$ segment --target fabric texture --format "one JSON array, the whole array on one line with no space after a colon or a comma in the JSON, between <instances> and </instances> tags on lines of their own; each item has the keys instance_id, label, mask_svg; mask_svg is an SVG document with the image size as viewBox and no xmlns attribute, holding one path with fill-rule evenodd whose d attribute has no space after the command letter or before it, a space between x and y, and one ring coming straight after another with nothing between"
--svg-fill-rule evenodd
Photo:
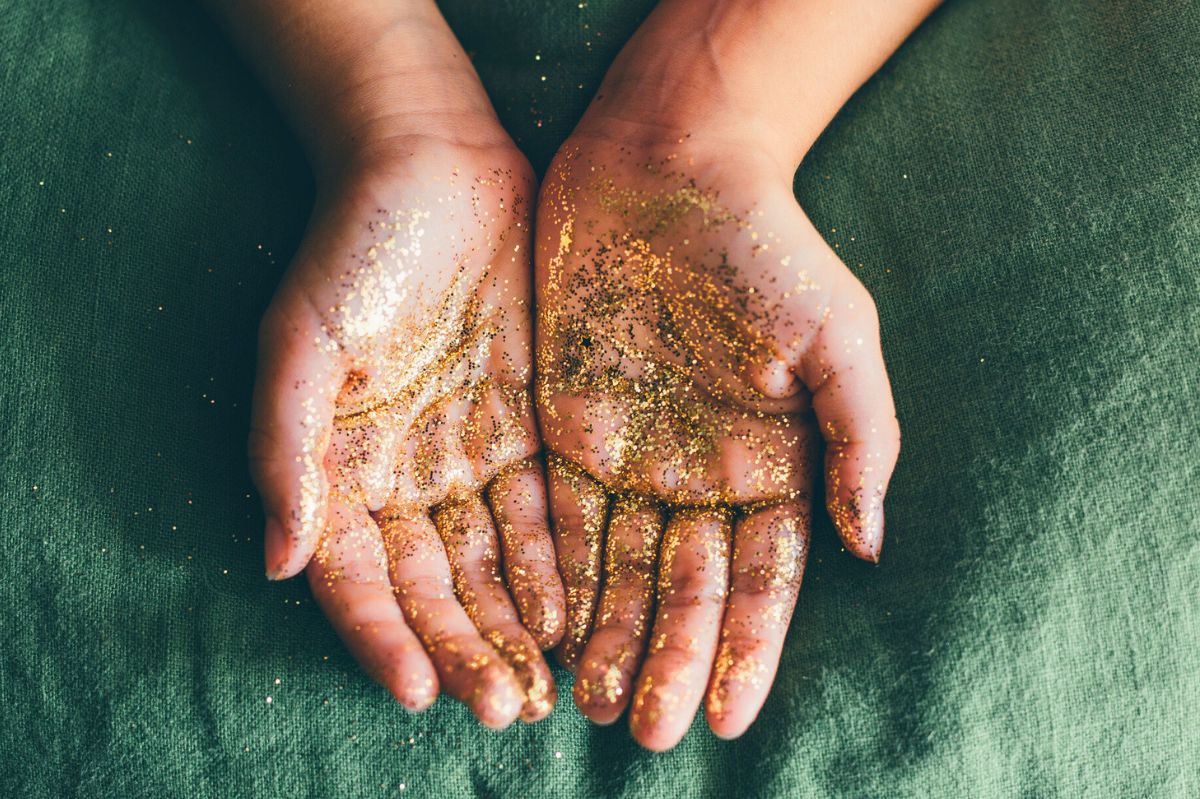
<instances>
[{"instance_id":1,"label":"fabric texture","mask_svg":"<svg viewBox=\"0 0 1200 799\"><path fill-rule=\"evenodd\" d=\"M949 0L845 108L796 175L796 197L877 299L905 448L888 501L888 538L879 567L851 560L822 519L779 675L759 722L739 741L720 742L699 719L681 746L662 756L639 750L623 726L592 726L571 705L568 674L556 669L562 699L548 721L491 734L446 698L424 715L409 715L358 670L299 580L271 585L261 575L261 515L244 460L256 323L300 238L312 198L311 178L291 134L213 23L186 1L0 0L0 541L0 795L18 797L399 797L1200 797L1200 5L1190 1ZM452 2L443 5L509 128L540 170L578 118L616 51L652 6L650 0Z\"/></svg>"}]
</instances>

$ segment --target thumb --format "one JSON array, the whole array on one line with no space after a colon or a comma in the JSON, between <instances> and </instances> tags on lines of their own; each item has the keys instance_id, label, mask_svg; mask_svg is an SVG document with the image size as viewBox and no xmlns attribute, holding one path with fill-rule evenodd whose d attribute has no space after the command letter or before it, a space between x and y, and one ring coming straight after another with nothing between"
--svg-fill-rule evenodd
<instances>
[{"instance_id":1,"label":"thumb","mask_svg":"<svg viewBox=\"0 0 1200 799\"><path fill-rule=\"evenodd\" d=\"M259 354L248 448L252 475L262 497L266 518L265 543L266 575L271 579L284 579L300 572L312 556L324 527L327 484L323 468L341 376L336 344L329 339L315 310L307 301L295 301L282 291L269 306L259 329Z\"/></svg>"},{"instance_id":2,"label":"thumb","mask_svg":"<svg viewBox=\"0 0 1200 799\"><path fill-rule=\"evenodd\" d=\"M826 446L825 469L827 510L846 548L858 558L878 562L884 530L883 499L899 453L900 433L880 342L877 311L869 292L847 272L845 283L832 292L824 323L800 364L800 377L812 393L812 402Z\"/></svg>"}]
</instances>

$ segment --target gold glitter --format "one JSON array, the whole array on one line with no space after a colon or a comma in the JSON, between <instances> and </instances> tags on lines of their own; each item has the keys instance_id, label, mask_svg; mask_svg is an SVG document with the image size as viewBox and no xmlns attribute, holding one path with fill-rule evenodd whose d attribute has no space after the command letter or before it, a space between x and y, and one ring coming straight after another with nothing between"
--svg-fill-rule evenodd
<instances>
[{"instance_id":1,"label":"gold glitter","mask_svg":"<svg viewBox=\"0 0 1200 799\"><path fill-rule=\"evenodd\" d=\"M555 699L553 680L535 639L523 628L500 571L500 551L485 496L493 480L509 481L539 450L528 385L531 379L527 248L529 175L523 170L492 169L475 176L457 168L405 191L405 204L394 208L367 206L365 230L342 272L333 271L308 299L322 320L311 344L340 365L346 378L336 393L315 384L299 384L305 438L301 454L300 516L318 525L325 491L329 526L313 558L323 577L317 587L327 609L340 590L361 591L365 574L388 575L394 599L436 668L441 687L470 706L486 725L503 727L519 714L528 721L547 715ZM424 707L436 693L436 683L419 675L388 674L377 675L409 706ZM370 651L391 622L371 621L342 628L357 651ZM335 410L332 437L324 441L319 410L332 404ZM526 570L528 592L543 591L544 574ZM516 525L504 524L499 535L516 534ZM543 614L554 625L554 612Z\"/></svg>"},{"instance_id":2,"label":"gold glitter","mask_svg":"<svg viewBox=\"0 0 1200 799\"><path fill-rule=\"evenodd\" d=\"M600 233L592 219L588 236L597 243L582 250L573 249L575 218L573 197L551 191L542 201L557 212L558 247L545 264L546 287L539 308L539 405L548 447L613 490L648 494L673 503L739 502L784 497L796 491L802 421L794 414L765 412L766 399L747 374L758 365L776 360L777 345L763 334L772 312L755 288L741 283L728 251L703 248L709 237L751 233L749 221L721 205L715 195L669 172L663 178L684 181L680 188L659 193L620 188L610 177L595 178L584 184L597 206L614 225L611 233ZM736 478L722 468L731 450L745 456ZM570 180L574 166L569 157L550 185ZM690 248L676 246L680 225L689 230ZM813 288L802 270L793 291L797 293ZM576 444L580 429L591 444Z\"/></svg>"},{"instance_id":3,"label":"gold glitter","mask_svg":"<svg viewBox=\"0 0 1200 799\"><path fill-rule=\"evenodd\" d=\"M547 453L547 463L551 478L551 502L558 525L558 563L566 593L566 634L559 650L560 659L569 667L575 667L590 632L599 591L603 535L607 512L607 500L599 486L578 467L552 453Z\"/></svg>"},{"instance_id":4,"label":"gold glitter","mask_svg":"<svg viewBox=\"0 0 1200 799\"><path fill-rule=\"evenodd\" d=\"M783 624L791 611L807 546L807 518L794 510L807 507L812 484L812 428L808 395L794 375L798 361L829 317L828 291L815 276L824 274L807 250L788 245L781 226L752 201L740 206L677 167L678 151L643 161L629 161L626 149L613 145L594 161L579 148L561 153L549 173L541 198L536 395L550 470L575 497L566 526L557 501L559 559L568 593L568 639L592 635L581 659L576 645L576 702L585 713L607 723L629 702L635 735L652 748L671 745L685 730L715 667L721 689L709 699L710 713L719 713L734 684L764 690L774 666L771 654L745 649L746 640ZM731 545L734 519L771 518L783 505L793 510L766 533L775 543L744 550ZM731 558L740 590L749 590L759 615L719 633L729 591ZM592 509L586 529L578 495L585 492ZM630 514L654 508L639 525L629 525ZM612 506L607 525L599 507ZM603 547L603 575L596 572Z\"/></svg>"}]
</instances>

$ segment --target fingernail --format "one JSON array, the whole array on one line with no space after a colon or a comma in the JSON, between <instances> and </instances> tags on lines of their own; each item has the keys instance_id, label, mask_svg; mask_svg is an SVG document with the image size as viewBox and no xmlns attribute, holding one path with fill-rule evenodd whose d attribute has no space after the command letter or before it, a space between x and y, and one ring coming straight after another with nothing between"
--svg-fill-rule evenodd
<instances>
[{"instance_id":1,"label":"fingernail","mask_svg":"<svg viewBox=\"0 0 1200 799\"><path fill-rule=\"evenodd\" d=\"M431 678L422 678L418 675L402 675L387 682L388 689L405 711L412 714L418 714L429 708L437 698L437 685Z\"/></svg>"},{"instance_id":2,"label":"fingernail","mask_svg":"<svg viewBox=\"0 0 1200 799\"><path fill-rule=\"evenodd\" d=\"M882 542L881 536L875 531L862 526L854 526L843 538L844 545L851 554L860 559L874 564L878 564Z\"/></svg>"},{"instance_id":3,"label":"fingernail","mask_svg":"<svg viewBox=\"0 0 1200 799\"><path fill-rule=\"evenodd\" d=\"M278 580L283 578L283 569L286 563L287 553L287 533L281 522L276 517L267 517L264 536L264 549L266 568L266 576L268 580Z\"/></svg>"},{"instance_id":4,"label":"fingernail","mask_svg":"<svg viewBox=\"0 0 1200 799\"><path fill-rule=\"evenodd\" d=\"M882 548L884 539L882 524L876 529L876 535L871 546L872 562L877 563L880 561Z\"/></svg>"},{"instance_id":5,"label":"fingernail","mask_svg":"<svg viewBox=\"0 0 1200 799\"><path fill-rule=\"evenodd\" d=\"M874 524L867 527L861 528L860 546L859 557L874 564L879 563L883 540L883 533L881 525Z\"/></svg>"},{"instance_id":6,"label":"fingernail","mask_svg":"<svg viewBox=\"0 0 1200 799\"><path fill-rule=\"evenodd\" d=\"M882 494L875 499L868 513L863 520L864 546L864 552L866 559L873 563L879 563L884 537L884 520L882 512Z\"/></svg>"}]
</instances>

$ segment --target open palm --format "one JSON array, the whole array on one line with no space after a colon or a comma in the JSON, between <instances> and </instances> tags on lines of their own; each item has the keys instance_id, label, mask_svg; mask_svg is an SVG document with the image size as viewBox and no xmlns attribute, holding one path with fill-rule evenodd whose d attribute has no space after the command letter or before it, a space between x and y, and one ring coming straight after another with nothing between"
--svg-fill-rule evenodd
<instances>
[{"instance_id":1,"label":"open palm","mask_svg":"<svg viewBox=\"0 0 1200 799\"><path fill-rule=\"evenodd\" d=\"M316 599L360 662L411 710L426 707L442 688L468 704L484 723L497 727L546 715L554 703L554 685L539 648L554 646L563 630L563 593L546 524L545 489L529 387L531 376L529 271L531 172L523 157L508 148L481 150L418 139L403 143L397 157L349 171L337 190L320 199L303 246L263 322L251 457L268 512L267 562L274 577L290 576L306 566Z\"/></svg>"},{"instance_id":2,"label":"open palm","mask_svg":"<svg viewBox=\"0 0 1200 799\"><path fill-rule=\"evenodd\" d=\"M689 142L632 148L601 138L577 136L561 150L543 188L538 211L538 412L550 467L550 502L567 602L567 631L558 654L576 672L575 699L585 714L602 724L613 721L630 705L634 737L652 749L670 748L682 737L706 693L709 724L719 735L738 736L755 718L771 685L800 583L808 545L816 415L827 443L827 493L830 511L849 550L875 560L882 532L881 497L896 456L898 438L871 299L808 222L774 165L749 155L734 160Z\"/></svg>"}]
</instances>

